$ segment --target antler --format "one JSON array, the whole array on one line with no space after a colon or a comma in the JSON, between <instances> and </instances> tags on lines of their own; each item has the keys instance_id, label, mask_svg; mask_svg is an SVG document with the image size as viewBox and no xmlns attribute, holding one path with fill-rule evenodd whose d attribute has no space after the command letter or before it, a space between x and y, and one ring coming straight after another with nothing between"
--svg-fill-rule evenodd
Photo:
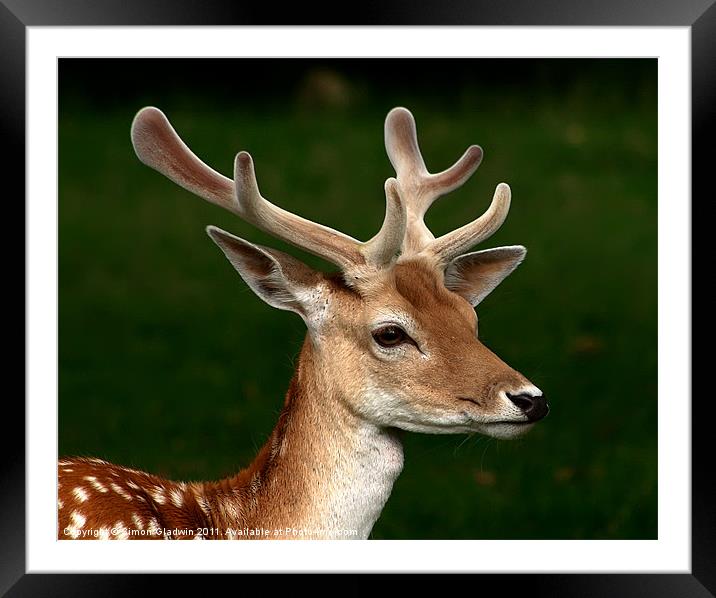
<instances>
[{"instance_id":1,"label":"antler","mask_svg":"<svg viewBox=\"0 0 716 598\"><path fill-rule=\"evenodd\" d=\"M399 107L390 111L385 120L385 143L388 156L397 173L397 180L407 208L407 227L402 249L403 254L428 253L436 257L439 262L446 263L496 232L506 218L510 203L510 187L503 182L497 186L491 205L485 213L474 221L436 239L424 223L425 213L437 198L461 186L474 172L480 164L483 155L482 148L472 144L453 166L437 174L430 174L427 170L418 144L415 120L407 109Z\"/></svg>"},{"instance_id":2,"label":"antler","mask_svg":"<svg viewBox=\"0 0 716 598\"><path fill-rule=\"evenodd\" d=\"M390 178L385 182L386 213L383 225L377 235L367 242L361 242L338 231L295 215L273 204L262 196L259 190L251 156L242 150L234 160L234 181L217 172L204 163L185 145L162 112L153 106L138 111L132 124L131 137L135 151L140 160L181 186L206 200L234 213L263 231L336 264L344 270L357 266L368 265L380 268L392 262L399 251L405 235L407 214L396 179Z\"/></svg>"},{"instance_id":3,"label":"antler","mask_svg":"<svg viewBox=\"0 0 716 598\"><path fill-rule=\"evenodd\" d=\"M453 166L438 174L430 174L427 170L418 145L415 122L411 113L404 108L395 108L388 114L385 124L385 143L387 152L398 178L390 178L385 182L386 213L380 232L367 242L361 242L343 233L293 214L275 205L262 196L258 187L252 157L246 152L241 152L235 157L233 181L217 172L203 162L184 144L163 113L155 107L147 107L138 112L132 125L132 143L140 160L191 192L238 215L243 219L270 234L327 260L346 270L366 265L381 268L391 264L400 251L404 254L427 253L446 263L494 233L506 219L510 203L510 188L503 182L497 186L491 205L485 213L474 221L436 239L424 223L425 213L436 199L462 185L475 171L483 158L480 146L472 145Z\"/></svg>"}]
</instances>

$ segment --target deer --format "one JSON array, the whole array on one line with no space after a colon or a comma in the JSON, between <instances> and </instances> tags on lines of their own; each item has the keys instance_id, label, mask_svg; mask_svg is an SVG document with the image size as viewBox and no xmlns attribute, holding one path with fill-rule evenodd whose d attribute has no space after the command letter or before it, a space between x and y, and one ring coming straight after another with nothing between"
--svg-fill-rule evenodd
<instances>
[{"instance_id":1,"label":"deer","mask_svg":"<svg viewBox=\"0 0 716 598\"><path fill-rule=\"evenodd\" d=\"M338 267L338 272L322 273L282 251L257 245L211 225L205 230L251 290L270 306L299 314L308 329L275 427L250 466L222 480L206 482L177 482L94 458L72 457L58 460L58 539L368 539L404 466L402 435L406 432L441 434L481 434L500 439L520 437L549 413L544 393L479 341L476 306L524 260L526 249L519 245L468 252L497 231L507 217L512 195L508 184L498 183L489 208L472 222L436 238L423 220L432 202L464 184L482 162L483 150L474 144L449 168L434 175L428 172L418 144L416 124L411 112L401 106L391 110L384 121L385 151L397 175L385 181L386 214L379 232L365 243L280 208L261 195L251 155L243 150L235 156L233 180L220 174L200 160L180 138L165 115L154 106L139 110L131 126L131 140L138 159L190 192L226 210L267 233Z\"/></svg>"}]
</instances>

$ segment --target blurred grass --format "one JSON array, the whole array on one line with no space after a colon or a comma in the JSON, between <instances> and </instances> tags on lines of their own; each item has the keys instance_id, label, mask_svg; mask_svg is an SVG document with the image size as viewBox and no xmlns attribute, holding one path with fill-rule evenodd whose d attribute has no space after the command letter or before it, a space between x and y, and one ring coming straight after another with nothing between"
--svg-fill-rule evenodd
<instances>
[{"instance_id":1,"label":"blurred grass","mask_svg":"<svg viewBox=\"0 0 716 598\"><path fill-rule=\"evenodd\" d=\"M628 76L615 67L571 61L560 73L559 82L538 77L525 88L513 83L486 85L477 72L454 88L392 86L330 70L307 70L285 94L230 102L215 100L211 88L198 92L159 91L98 104L73 87L60 96L59 282L60 352L59 454L92 455L178 479L220 478L247 464L273 428L305 330L299 317L267 307L248 290L204 233L204 225L213 223L251 240L300 254L184 191L137 161L129 142L129 126L136 109L151 102L164 110L192 149L211 165L228 175L236 150L252 152L263 193L281 206L365 240L381 226L384 204L382 181L393 174L383 148L381 123L390 107L404 104L414 112L427 165L434 172L451 164L471 142L483 146L486 158L472 181L432 207L427 223L437 234L463 224L485 210L497 182L508 181L513 189L512 211L505 225L485 246L521 243L529 248L528 260L478 308L482 341L544 390L553 405L551 415L522 440L499 441L478 437L405 435L406 466L372 535L376 538L653 538L657 537L656 118L656 68L650 61L632 67ZM302 255L312 266L327 268L319 259Z\"/></svg>"}]
</instances>

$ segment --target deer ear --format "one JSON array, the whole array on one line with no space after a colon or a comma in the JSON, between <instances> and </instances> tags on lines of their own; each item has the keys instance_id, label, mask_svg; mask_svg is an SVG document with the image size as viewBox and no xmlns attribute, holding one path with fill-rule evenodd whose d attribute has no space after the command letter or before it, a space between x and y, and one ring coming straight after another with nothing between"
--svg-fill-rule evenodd
<instances>
[{"instance_id":1,"label":"deer ear","mask_svg":"<svg viewBox=\"0 0 716 598\"><path fill-rule=\"evenodd\" d=\"M320 284L323 278L320 274L298 260L280 251L252 244L217 227L210 226L206 229L208 235L219 247L243 279L256 294L268 304L279 309L297 312L308 323L316 314L316 306L324 304L318 300Z\"/></svg>"},{"instance_id":2,"label":"deer ear","mask_svg":"<svg viewBox=\"0 0 716 598\"><path fill-rule=\"evenodd\" d=\"M454 259L447 267L445 273L445 286L452 291L462 296L475 307L511 273L522 261L526 254L526 248L522 246L507 246L465 254Z\"/></svg>"}]
</instances>

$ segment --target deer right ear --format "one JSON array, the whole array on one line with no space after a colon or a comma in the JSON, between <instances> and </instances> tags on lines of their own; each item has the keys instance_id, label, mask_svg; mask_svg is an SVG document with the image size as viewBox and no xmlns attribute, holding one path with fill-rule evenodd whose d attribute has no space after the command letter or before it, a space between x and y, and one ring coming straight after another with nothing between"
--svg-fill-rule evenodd
<instances>
[{"instance_id":1,"label":"deer right ear","mask_svg":"<svg viewBox=\"0 0 716 598\"><path fill-rule=\"evenodd\" d=\"M221 249L229 261L252 290L268 304L279 309L297 312L308 324L317 314L316 307L324 303L318 300L317 294L322 278L320 274L296 259L280 251L252 244L217 227L210 226L206 229L208 235Z\"/></svg>"},{"instance_id":2,"label":"deer right ear","mask_svg":"<svg viewBox=\"0 0 716 598\"><path fill-rule=\"evenodd\" d=\"M452 260L445 272L445 286L452 291L462 296L475 307L520 264L526 255L526 249L522 246L505 246L466 254Z\"/></svg>"}]
</instances>

